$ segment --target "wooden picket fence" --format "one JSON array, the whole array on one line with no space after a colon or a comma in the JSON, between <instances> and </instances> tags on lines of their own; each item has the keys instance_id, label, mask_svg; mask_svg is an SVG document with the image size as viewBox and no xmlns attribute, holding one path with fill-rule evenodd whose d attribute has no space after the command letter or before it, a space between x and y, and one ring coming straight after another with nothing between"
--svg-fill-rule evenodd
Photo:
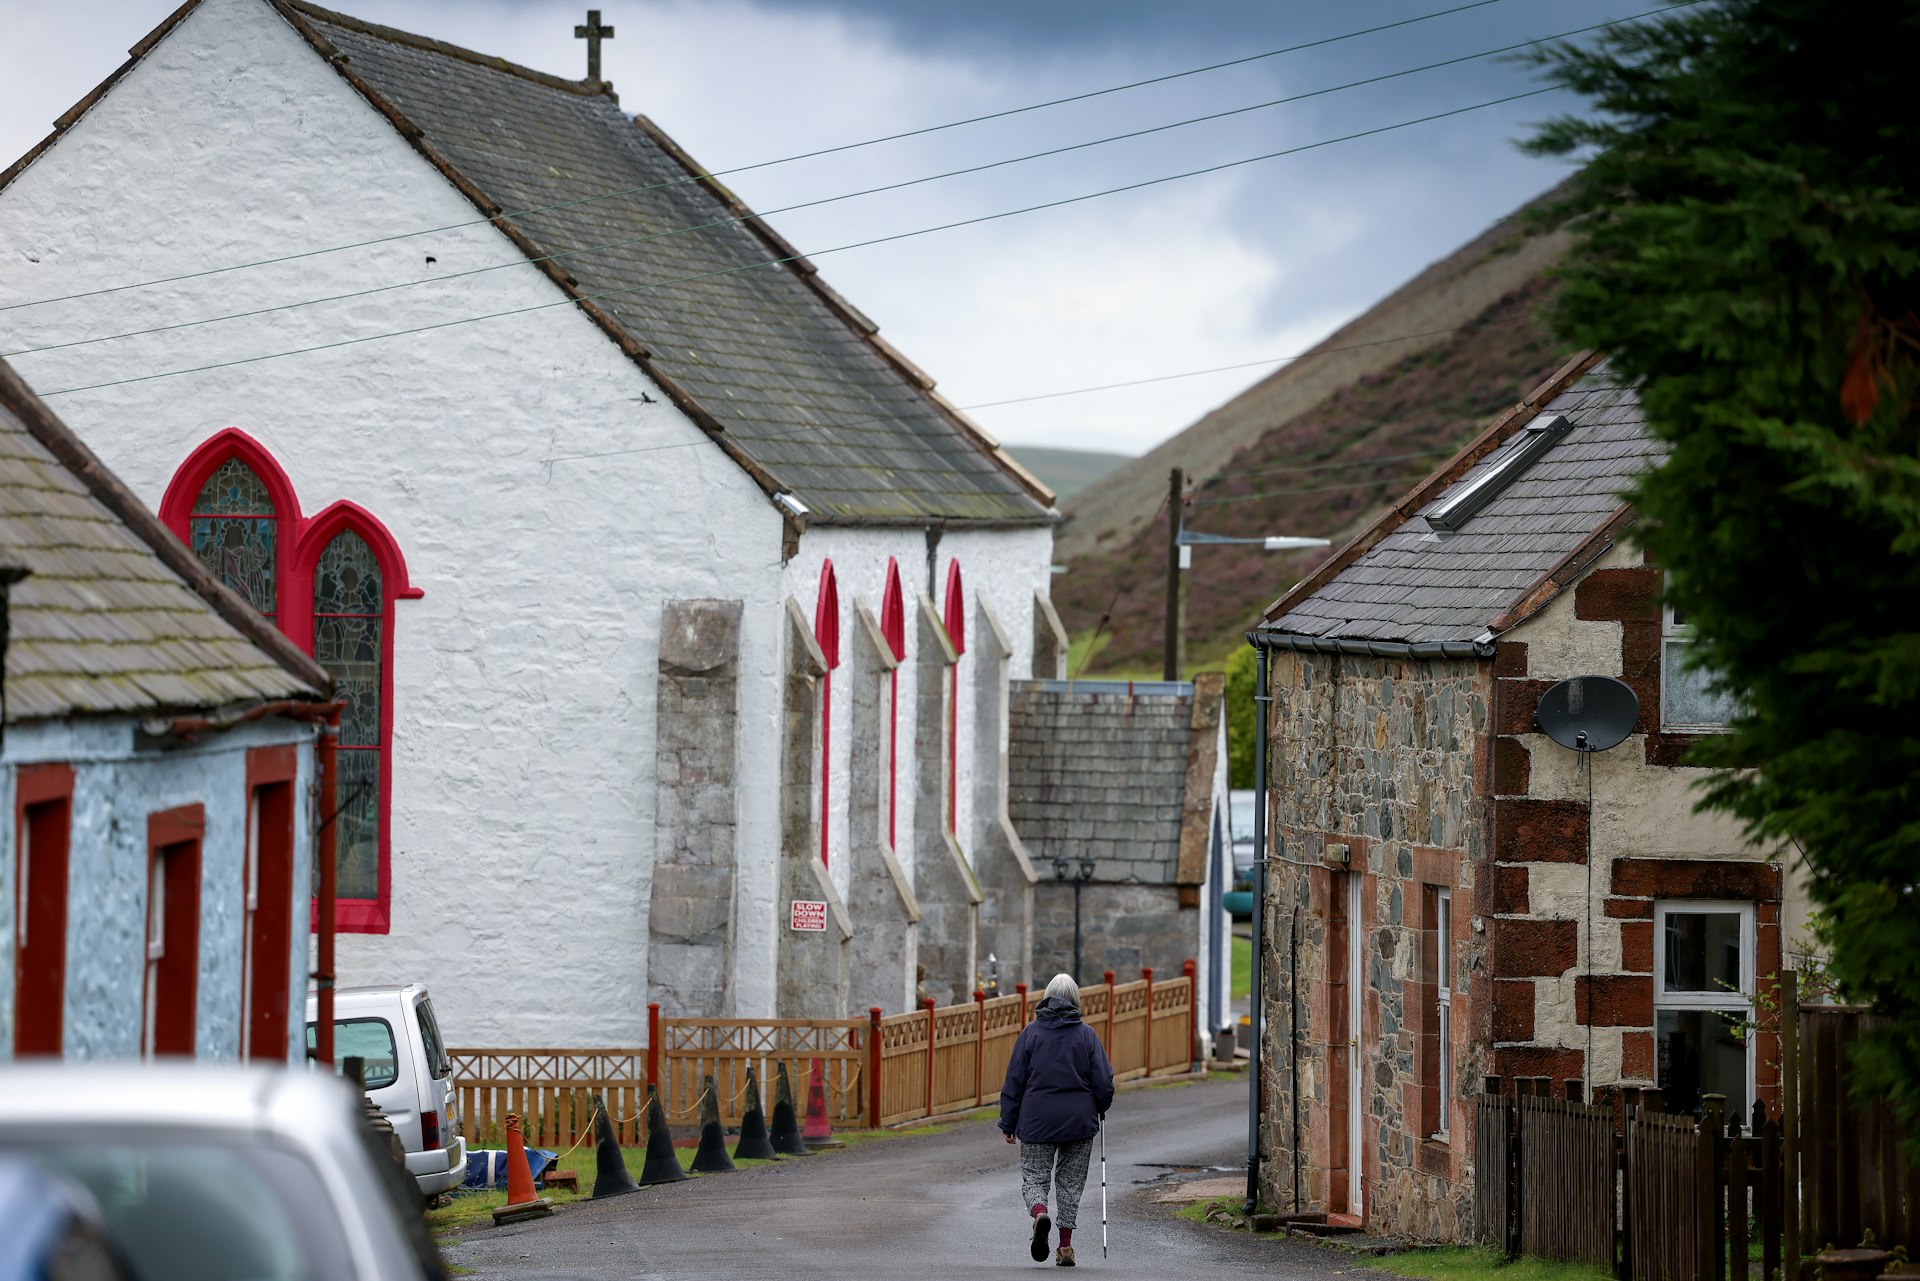
<instances>
[{"instance_id":1,"label":"wooden picket fence","mask_svg":"<svg viewBox=\"0 0 1920 1281\"><path fill-rule=\"evenodd\" d=\"M642 1049L588 1050L450 1049L463 1134L470 1145L499 1143L508 1112L521 1114L528 1142L537 1147L569 1147L590 1132L593 1094L602 1095L623 1145L644 1143L647 1085L657 1083L670 1127L692 1128L710 1076L723 1125L737 1126L747 1105L747 1070L756 1071L765 1107L772 1108L777 1068L786 1065L798 1107L804 1108L810 1067L819 1062L825 1079L829 1120L838 1128L867 1128L956 1113L993 1102L999 1095L1015 1040L1041 999L1022 985L1011 995L989 999L979 992L967 1003L890 1015L874 1009L866 1019L664 1019L656 1005L649 1009L649 1047ZM1156 980L1149 968L1138 981L1115 984L1113 974L1081 989L1082 1018L1099 1036L1120 1081L1187 1073L1196 1054L1197 1014L1192 961L1179 979Z\"/></svg>"},{"instance_id":2,"label":"wooden picket fence","mask_svg":"<svg viewBox=\"0 0 1920 1281\"><path fill-rule=\"evenodd\" d=\"M1475 1108L1473 1238L1509 1253L1612 1265L1622 1281L1746 1281L1756 1249L1763 1281L1796 1281L1805 1260L1826 1248L1872 1244L1920 1255L1920 1167L1905 1158L1902 1131L1883 1102L1857 1095L1850 1049L1876 1025L1873 1015L1855 1007L1794 1005L1789 981L1783 1016L1782 1115L1755 1104L1748 1116L1723 1116L1724 1099L1709 1093L1698 1115L1667 1115L1659 1089L1621 1090L1618 1110L1556 1099L1546 1078L1490 1079ZM1577 1096L1581 1082L1566 1081L1567 1099Z\"/></svg>"}]
</instances>

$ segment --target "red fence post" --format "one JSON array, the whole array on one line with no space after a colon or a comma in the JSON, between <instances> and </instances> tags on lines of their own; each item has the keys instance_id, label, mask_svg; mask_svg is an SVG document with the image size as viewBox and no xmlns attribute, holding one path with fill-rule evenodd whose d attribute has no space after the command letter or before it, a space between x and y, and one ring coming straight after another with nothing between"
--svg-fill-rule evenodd
<instances>
[{"instance_id":1,"label":"red fence post","mask_svg":"<svg viewBox=\"0 0 1920 1281\"><path fill-rule=\"evenodd\" d=\"M1114 1020L1115 1002L1114 998L1115 982L1115 974L1111 971L1103 971L1103 980L1109 991L1107 1015L1107 1030L1106 1045L1110 1058L1113 1052L1114 1044Z\"/></svg>"},{"instance_id":2,"label":"red fence post","mask_svg":"<svg viewBox=\"0 0 1920 1281\"><path fill-rule=\"evenodd\" d=\"M1021 1001L1021 1025L1023 1029L1029 1020L1029 1012L1028 997L1029 989L1026 983L1017 983L1014 988Z\"/></svg>"},{"instance_id":3,"label":"red fence post","mask_svg":"<svg viewBox=\"0 0 1920 1281\"><path fill-rule=\"evenodd\" d=\"M927 1017L928 1030L926 1055L927 1061L925 1080L925 1116L932 1116L934 1103L935 1043L937 1028L935 1015L936 1005L932 998L926 998L921 1002Z\"/></svg>"},{"instance_id":4,"label":"red fence post","mask_svg":"<svg viewBox=\"0 0 1920 1281\"><path fill-rule=\"evenodd\" d=\"M1146 1076L1150 1077L1153 1070L1153 1028L1154 1020L1153 997L1153 971L1151 967L1143 967L1141 973L1146 984L1145 1003L1145 1031L1144 1064Z\"/></svg>"},{"instance_id":5,"label":"red fence post","mask_svg":"<svg viewBox=\"0 0 1920 1281\"><path fill-rule=\"evenodd\" d=\"M661 1083L659 1065L660 1060L661 1024L660 1007L658 1003L649 1003L648 1010L647 1084L659 1087Z\"/></svg>"},{"instance_id":6,"label":"red fence post","mask_svg":"<svg viewBox=\"0 0 1920 1281\"><path fill-rule=\"evenodd\" d=\"M972 994L976 1009L976 1108L984 1102L984 1074L985 1004L986 997L983 990L977 989Z\"/></svg>"},{"instance_id":7,"label":"red fence post","mask_svg":"<svg viewBox=\"0 0 1920 1281\"><path fill-rule=\"evenodd\" d=\"M882 1090L881 1085L882 1058L881 1053L881 1022L883 1014L881 1007L869 1007L868 1047L868 1087L869 1115L867 1119L868 1128L877 1129L881 1127Z\"/></svg>"},{"instance_id":8,"label":"red fence post","mask_svg":"<svg viewBox=\"0 0 1920 1281\"><path fill-rule=\"evenodd\" d=\"M1199 1007L1197 985L1197 965L1195 960L1189 959L1183 962L1183 973L1188 981L1189 1003L1189 1033L1188 1040L1189 1070L1198 1061L1199 1049L1197 1030L1197 1020Z\"/></svg>"}]
</instances>

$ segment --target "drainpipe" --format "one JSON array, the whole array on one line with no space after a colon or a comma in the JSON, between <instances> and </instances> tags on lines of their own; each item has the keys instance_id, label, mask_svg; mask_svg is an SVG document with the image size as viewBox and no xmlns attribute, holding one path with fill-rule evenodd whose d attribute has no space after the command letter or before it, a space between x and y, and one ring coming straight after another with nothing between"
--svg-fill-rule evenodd
<instances>
[{"instance_id":1,"label":"drainpipe","mask_svg":"<svg viewBox=\"0 0 1920 1281\"><path fill-rule=\"evenodd\" d=\"M315 980L317 993L316 1059L330 1068L334 1062L335 932L337 892L336 823L337 817L337 745L340 711L337 703L328 713L317 744L321 803L325 816L318 830L314 856L319 862L318 944Z\"/></svg>"},{"instance_id":2,"label":"drainpipe","mask_svg":"<svg viewBox=\"0 0 1920 1281\"><path fill-rule=\"evenodd\" d=\"M1262 1002L1264 982L1264 921L1266 914L1266 876L1268 845L1266 830L1269 711L1268 669L1269 655L1266 648L1256 644L1256 691L1257 725L1255 751L1255 777L1256 807L1254 814L1254 909L1252 917L1252 978L1250 996L1249 1037L1251 1052L1249 1078L1246 1213L1251 1214L1257 1206L1260 1147L1259 1127L1263 1081Z\"/></svg>"}]
</instances>

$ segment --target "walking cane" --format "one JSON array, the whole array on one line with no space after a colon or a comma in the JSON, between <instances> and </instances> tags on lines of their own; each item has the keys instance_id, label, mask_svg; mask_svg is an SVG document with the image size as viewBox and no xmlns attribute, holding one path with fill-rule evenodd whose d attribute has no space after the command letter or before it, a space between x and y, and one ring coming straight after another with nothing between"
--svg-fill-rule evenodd
<instances>
[{"instance_id":1,"label":"walking cane","mask_svg":"<svg viewBox=\"0 0 1920 1281\"><path fill-rule=\"evenodd\" d=\"M1107 1223L1107 1176L1104 1137L1104 1117L1099 1122L1101 1173L1102 1244L1103 1259L1108 1258Z\"/></svg>"}]
</instances>

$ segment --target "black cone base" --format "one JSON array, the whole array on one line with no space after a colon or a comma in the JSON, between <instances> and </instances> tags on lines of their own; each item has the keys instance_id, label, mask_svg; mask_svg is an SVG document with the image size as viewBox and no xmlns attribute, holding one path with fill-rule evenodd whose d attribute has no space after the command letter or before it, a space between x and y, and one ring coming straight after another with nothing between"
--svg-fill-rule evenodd
<instances>
[{"instance_id":1,"label":"black cone base","mask_svg":"<svg viewBox=\"0 0 1920 1281\"><path fill-rule=\"evenodd\" d=\"M685 1180L686 1176L676 1155L664 1111L655 1092L651 1097L648 1115L648 1137L645 1162L639 1184L643 1187Z\"/></svg>"},{"instance_id":2,"label":"black cone base","mask_svg":"<svg viewBox=\"0 0 1920 1281\"><path fill-rule=\"evenodd\" d=\"M703 1126L698 1149L689 1168L694 1173L732 1172L735 1168L727 1153L722 1128L716 1121Z\"/></svg>"},{"instance_id":3,"label":"black cone base","mask_svg":"<svg viewBox=\"0 0 1920 1281\"><path fill-rule=\"evenodd\" d=\"M743 1117L739 1139L733 1154L734 1160L778 1160L778 1154L770 1141L764 1113L756 1103Z\"/></svg>"},{"instance_id":4,"label":"black cone base","mask_svg":"<svg viewBox=\"0 0 1920 1281\"><path fill-rule=\"evenodd\" d=\"M627 1168L612 1125L602 1108L595 1117L596 1147L596 1175L592 1196L594 1200L636 1191L638 1186Z\"/></svg>"},{"instance_id":5,"label":"black cone base","mask_svg":"<svg viewBox=\"0 0 1920 1281\"><path fill-rule=\"evenodd\" d=\"M773 1113L771 1131L771 1144L775 1152L783 1155L802 1156L810 1155L811 1151L802 1139L794 1108L790 1100L782 1099L776 1102Z\"/></svg>"}]
</instances>

